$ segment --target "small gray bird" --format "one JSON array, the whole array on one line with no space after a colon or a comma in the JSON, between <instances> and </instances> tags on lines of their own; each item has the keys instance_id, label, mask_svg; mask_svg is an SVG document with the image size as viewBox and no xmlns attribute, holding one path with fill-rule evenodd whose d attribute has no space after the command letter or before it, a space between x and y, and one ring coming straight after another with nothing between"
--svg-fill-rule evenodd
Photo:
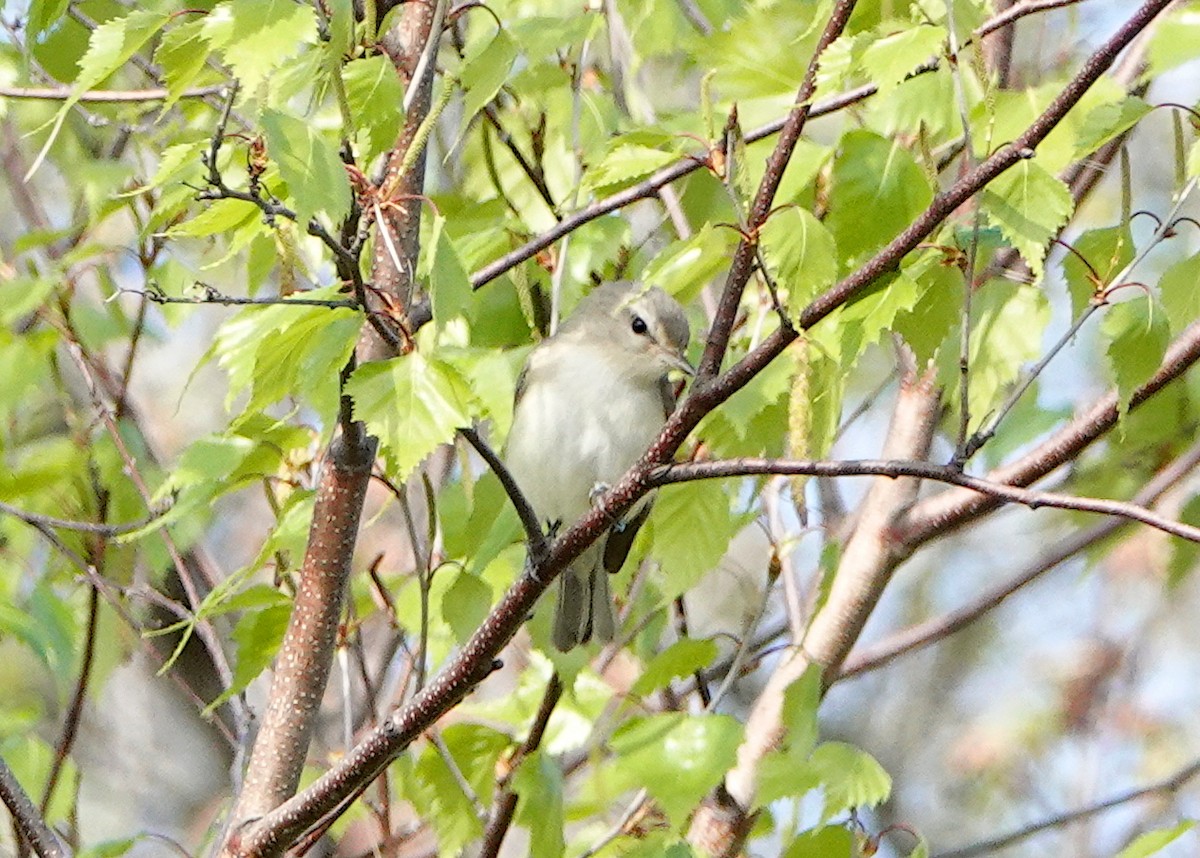
<instances>
[{"instance_id":1,"label":"small gray bird","mask_svg":"<svg viewBox=\"0 0 1200 858\"><path fill-rule=\"evenodd\" d=\"M506 463L541 521L552 527L568 527L589 511L596 498L620 479L656 438L675 405L675 387L668 377L670 370L693 373L684 355L691 333L682 307L662 290L622 281L602 284L585 297L555 335L541 342L530 355L518 381L513 419L507 443ZM606 574L618 572L650 507L644 502L562 572L553 629L553 644L564 652L593 638L608 642L615 634L615 618Z\"/></svg>"}]
</instances>

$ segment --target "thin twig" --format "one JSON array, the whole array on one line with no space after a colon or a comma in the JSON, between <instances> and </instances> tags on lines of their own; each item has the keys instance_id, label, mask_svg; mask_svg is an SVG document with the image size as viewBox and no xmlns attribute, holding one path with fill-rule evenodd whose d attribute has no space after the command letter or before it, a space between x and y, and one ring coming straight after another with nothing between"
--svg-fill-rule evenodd
<instances>
[{"instance_id":1,"label":"thin twig","mask_svg":"<svg viewBox=\"0 0 1200 858\"><path fill-rule=\"evenodd\" d=\"M538 558L544 557L548 552L548 543L542 530L536 513L513 476L501 459L473 427L463 427L458 430L494 472L516 510L526 534L526 538L533 557Z\"/></svg>"},{"instance_id":2,"label":"thin twig","mask_svg":"<svg viewBox=\"0 0 1200 858\"><path fill-rule=\"evenodd\" d=\"M972 858L994 852L1044 831L1065 826L1119 806L1147 797L1165 794L1170 795L1176 793L1200 774L1200 760L1196 760L1168 777L1147 786L1122 793L1101 801L1049 817L1001 836L939 854L935 858Z\"/></svg>"},{"instance_id":3,"label":"thin twig","mask_svg":"<svg viewBox=\"0 0 1200 858\"><path fill-rule=\"evenodd\" d=\"M51 528L111 537L136 531L149 525L164 515L169 510L163 509L152 511L150 515L140 521L118 524L108 524L64 519L26 511L0 500L0 513L7 514L31 524L37 524Z\"/></svg>"},{"instance_id":4,"label":"thin twig","mask_svg":"<svg viewBox=\"0 0 1200 858\"><path fill-rule=\"evenodd\" d=\"M1116 516L1139 522L1191 542L1200 543L1200 528L1162 516L1134 503L1039 491L993 481L963 473L955 467L920 461L898 460L870 460L818 461L745 458L739 459L669 464L653 469L646 478L651 486L661 486L704 479L750 476L770 474L832 477L860 476L911 477L956 485L999 500L1025 505L1032 509L1046 507Z\"/></svg>"},{"instance_id":5,"label":"thin twig","mask_svg":"<svg viewBox=\"0 0 1200 858\"><path fill-rule=\"evenodd\" d=\"M166 100L170 95L169 90L161 87L136 90L89 90L77 95L70 86L45 87L0 86L0 98L64 101L72 98L76 101L87 103L134 103ZM207 86L185 89L177 96L181 98L203 98L220 94L227 88L228 84L222 83Z\"/></svg>"}]
</instances>

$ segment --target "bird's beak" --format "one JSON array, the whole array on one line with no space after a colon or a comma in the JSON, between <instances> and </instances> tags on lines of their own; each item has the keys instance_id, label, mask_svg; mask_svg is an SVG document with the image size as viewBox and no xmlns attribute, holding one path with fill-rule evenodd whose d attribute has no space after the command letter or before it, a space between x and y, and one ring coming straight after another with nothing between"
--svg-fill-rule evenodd
<instances>
[{"instance_id":1,"label":"bird's beak","mask_svg":"<svg viewBox=\"0 0 1200 858\"><path fill-rule=\"evenodd\" d=\"M670 368L675 369L687 376L694 376L695 370L682 353L669 350L670 349L663 349L663 354Z\"/></svg>"}]
</instances>

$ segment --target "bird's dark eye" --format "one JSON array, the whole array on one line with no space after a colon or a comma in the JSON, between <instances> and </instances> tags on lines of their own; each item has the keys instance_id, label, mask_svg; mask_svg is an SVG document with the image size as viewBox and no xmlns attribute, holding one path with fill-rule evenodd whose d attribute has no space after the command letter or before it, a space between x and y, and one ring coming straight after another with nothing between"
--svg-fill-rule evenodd
<instances>
[{"instance_id":1,"label":"bird's dark eye","mask_svg":"<svg viewBox=\"0 0 1200 858\"><path fill-rule=\"evenodd\" d=\"M634 315L631 324L631 328L634 333L638 335L642 335L646 334L648 330L648 326L644 319L638 315Z\"/></svg>"}]
</instances>

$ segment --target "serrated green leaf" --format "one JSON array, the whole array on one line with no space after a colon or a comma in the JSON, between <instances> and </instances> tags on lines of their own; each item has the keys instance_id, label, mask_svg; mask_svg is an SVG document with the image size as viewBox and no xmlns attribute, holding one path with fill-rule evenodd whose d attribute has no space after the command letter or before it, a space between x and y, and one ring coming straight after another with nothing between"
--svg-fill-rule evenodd
<instances>
[{"instance_id":1,"label":"serrated green leaf","mask_svg":"<svg viewBox=\"0 0 1200 858\"><path fill-rule=\"evenodd\" d=\"M582 187L589 192L607 194L646 178L657 170L675 161L677 156L673 153L640 145L618 145L610 151L597 163L589 168L583 178Z\"/></svg>"},{"instance_id":2,"label":"serrated green leaf","mask_svg":"<svg viewBox=\"0 0 1200 858\"><path fill-rule=\"evenodd\" d=\"M1048 172L1033 159L1024 159L989 184L981 196L983 211L989 223L999 229L1030 267L1035 280L1040 280L1044 272L1044 261L1050 240L1067 221L1074 209L1074 204L1070 191L1063 182Z\"/></svg>"},{"instance_id":3,"label":"serrated green leaf","mask_svg":"<svg viewBox=\"0 0 1200 858\"><path fill-rule=\"evenodd\" d=\"M484 47L466 58L459 76L459 81L466 93L463 104L464 128L483 107L491 101L507 79L517 56L517 46L506 30L500 29Z\"/></svg>"},{"instance_id":4,"label":"serrated green leaf","mask_svg":"<svg viewBox=\"0 0 1200 858\"><path fill-rule=\"evenodd\" d=\"M1160 277L1158 285L1165 314L1173 332L1178 334L1200 316L1200 254L1195 254L1172 264Z\"/></svg>"},{"instance_id":5,"label":"serrated green leaf","mask_svg":"<svg viewBox=\"0 0 1200 858\"><path fill-rule=\"evenodd\" d=\"M1168 845L1195 828L1197 820L1185 819L1174 826L1144 833L1139 836L1119 853L1115 858L1147 858L1160 852Z\"/></svg>"},{"instance_id":6,"label":"serrated green leaf","mask_svg":"<svg viewBox=\"0 0 1200 858\"><path fill-rule=\"evenodd\" d=\"M441 607L442 615L450 627L459 643L464 643L483 621L491 607L492 593L491 587L477 576L465 571L460 571L445 592Z\"/></svg>"},{"instance_id":7,"label":"serrated green leaf","mask_svg":"<svg viewBox=\"0 0 1200 858\"><path fill-rule=\"evenodd\" d=\"M259 219L261 211L253 204L245 201L233 199L221 199L213 202L205 208L195 217L167 230L166 235L173 237L202 237L227 233Z\"/></svg>"},{"instance_id":8,"label":"serrated green leaf","mask_svg":"<svg viewBox=\"0 0 1200 858\"><path fill-rule=\"evenodd\" d=\"M742 738L742 725L730 716L712 714L699 716L672 713L632 719L616 731L609 744L619 759L620 766L637 774L637 779L659 802L675 826L679 825L694 809L697 802L722 779L735 760L737 748Z\"/></svg>"},{"instance_id":9,"label":"serrated green leaf","mask_svg":"<svg viewBox=\"0 0 1200 858\"><path fill-rule=\"evenodd\" d=\"M891 778L873 757L861 750L850 745L838 742L827 742L817 747L812 754L808 763L824 793L824 805L821 817L822 823L853 808L877 806L887 799L891 790Z\"/></svg>"},{"instance_id":10,"label":"serrated green leaf","mask_svg":"<svg viewBox=\"0 0 1200 858\"><path fill-rule=\"evenodd\" d=\"M836 243L828 229L808 210L797 207L786 207L773 213L761 230L761 245L772 277L787 295L780 295L794 321L807 302L834 284L838 271L838 255Z\"/></svg>"},{"instance_id":11,"label":"serrated green leaf","mask_svg":"<svg viewBox=\"0 0 1200 858\"><path fill-rule=\"evenodd\" d=\"M563 775L561 765L555 758L546 755L540 749L530 754L521 762L512 780L512 786L520 798L516 815L517 824L528 829L530 836L529 855L533 858L560 858L565 851L564 828Z\"/></svg>"},{"instance_id":12,"label":"serrated green leaf","mask_svg":"<svg viewBox=\"0 0 1200 858\"><path fill-rule=\"evenodd\" d=\"M431 226L431 233L419 266L419 274L428 278L432 305L433 318L436 324L442 326L463 315L469 304L473 292L467 272L446 229L446 218L435 214Z\"/></svg>"},{"instance_id":13,"label":"serrated green leaf","mask_svg":"<svg viewBox=\"0 0 1200 858\"><path fill-rule=\"evenodd\" d=\"M718 654L718 648L714 640L685 638L678 641L656 655L645 668L631 689L631 693L638 696L645 696L667 685L676 678L689 675L711 664Z\"/></svg>"},{"instance_id":14,"label":"serrated green leaf","mask_svg":"<svg viewBox=\"0 0 1200 858\"><path fill-rule=\"evenodd\" d=\"M378 437L398 479L404 480L425 457L440 445L451 441L458 427L469 425L474 410L469 387L458 372L445 362L414 352L389 361L373 362L359 367L346 385L346 391L354 400L354 418L365 422L372 433Z\"/></svg>"},{"instance_id":15,"label":"serrated green leaf","mask_svg":"<svg viewBox=\"0 0 1200 858\"><path fill-rule=\"evenodd\" d=\"M231 636L235 645L235 664L234 673L230 686L207 707L206 711L214 711L234 696L241 693L270 665L279 649L291 615L290 601L265 607L245 613L235 626Z\"/></svg>"},{"instance_id":16,"label":"serrated green leaf","mask_svg":"<svg viewBox=\"0 0 1200 858\"><path fill-rule=\"evenodd\" d=\"M200 156L210 144L202 140L170 146L161 152L154 175L146 184L136 189L139 193L145 190L156 188L177 180L182 175L197 174L201 168ZM219 200L206 207L205 212L221 202L233 202L228 200Z\"/></svg>"},{"instance_id":17,"label":"serrated green leaf","mask_svg":"<svg viewBox=\"0 0 1200 858\"><path fill-rule=\"evenodd\" d=\"M1076 148L1072 160L1078 160L1085 158L1109 142L1130 129L1151 111L1152 107L1138 96L1128 96L1115 103L1100 104L1090 111L1077 132Z\"/></svg>"},{"instance_id":18,"label":"serrated green leaf","mask_svg":"<svg viewBox=\"0 0 1200 858\"><path fill-rule=\"evenodd\" d=\"M229 408L238 394L248 389L251 394L242 413L257 413L286 397L300 397L312 403L326 419L336 413L338 373L352 352L362 324L362 316L353 310L289 304L285 302L276 305L247 308L222 325L215 338L213 351L230 378ZM336 286L302 293L305 298L334 300L343 297Z\"/></svg>"},{"instance_id":19,"label":"serrated green leaf","mask_svg":"<svg viewBox=\"0 0 1200 858\"><path fill-rule=\"evenodd\" d=\"M1135 250L1131 233L1127 225L1085 231L1070 242L1074 252L1069 251L1063 255L1063 270L1071 298L1072 310L1076 316L1083 312L1096 296L1097 289L1113 285L1113 278L1125 268L1132 259Z\"/></svg>"},{"instance_id":20,"label":"serrated green leaf","mask_svg":"<svg viewBox=\"0 0 1200 858\"><path fill-rule=\"evenodd\" d=\"M402 120L403 86L393 63L386 56L381 55L354 60L345 64L341 69L350 110L358 131L367 141L359 155L362 163L369 163L396 143Z\"/></svg>"},{"instance_id":21,"label":"serrated green leaf","mask_svg":"<svg viewBox=\"0 0 1200 858\"><path fill-rule=\"evenodd\" d=\"M1105 310L1100 331L1108 342L1106 355L1117 389L1120 413L1124 414L1134 391L1157 371L1169 341L1169 332L1164 311L1150 297L1141 297L1114 305Z\"/></svg>"},{"instance_id":22,"label":"serrated green leaf","mask_svg":"<svg viewBox=\"0 0 1200 858\"><path fill-rule=\"evenodd\" d=\"M335 144L310 123L289 114L268 110L262 116L269 157L278 165L280 173L294 199L298 224L305 225L319 212L324 212L333 224L340 224L349 211L351 200L349 179Z\"/></svg>"},{"instance_id":23,"label":"serrated green leaf","mask_svg":"<svg viewBox=\"0 0 1200 858\"><path fill-rule=\"evenodd\" d=\"M728 265L730 254L737 234L729 230L715 228L710 224L706 224L690 238L670 243L645 267L639 280L650 286L658 286L686 303L694 298L707 283Z\"/></svg>"},{"instance_id":24,"label":"serrated green leaf","mask_svg":"<svg viewBox=\"0 0 1200 858\"><path fill-rule=\"evenodd\" d=\"M996 281L978 290L973 301L973 325L969 357L969 404L973 427L979 425L1000 405L1002 394L1019 378L1022 368L1041 354L1042 337L1050 318L1050 308L1044 292L1033 288L1012 288L1010 284ZM954 354L946 354L945 361L954 360Z\"/></svg>"},{"instance_id":25,"label":"serrated green leaf","mask_svg":"<svg viewBox=\"0 0 1200 858\"><path fill-rule=\"evenodd\" d=\"M209 42L204 38L205 16L167 28L155 51L155 61L161 68L168 95L163 103L160 115L172 107L180 98L185 90L192 86L200 76L206 65L210 49Z\"/></svg>"},{"instance_id":26,"label":"serrated green leaf","mask_svg":"<svg viewBox=\"0 0 1200 858\"><path fill-rule=\"evenodd\" d=\"M947 31L941 26L924 25L911 27L872 42L863 53L860 64L870 80L878 85L878 97L886 97L916 68L942 55L947 38Z\"/></svg>"},{"instance_id":27,"label":"serrated green leaf","mask_svg":"<svg viewBox=\"0 0 1200 858\"><path fill-rule=\"evenodd\" d=\"M218 51L233 70L245 92L254 92L268 75L296 54L300 45L316 43L317 35L315 13L310 5L294 3L289 0L228 0L214 7L204 19L203 33L214 51Z\"/></svg>"},{"instance_id":28,"label":"serrated green leaf","mask_svg":"<svg viewBox=\"0 0 1200 858\"><path fill-rule=\"evenodd\" d=\"M35 173L57 137L68 114L74 107L83 93L95 87L116 71L138 51L170 20L170 16L149 10L136 10L123 17L114 18L96 27L91 34L87 51L79 62L79 71L69 97L63 101L52 122L52 127L45 143L29 169L26 178Z\"/></svg>"},{"instance_id":29,"label":"serrated green leaf","mask_svg":"<svg viewBox=\"0 0 1200 858\"><path fill-rule=\"evenodd\" d=\"M662 596L668 601L692 587L717 564L741 522L730 513L729 500L718 481L704 481L669 487L659 493L651 514L650 524L654 557L660 562L665 579Z\"/></svg>"},{"instance_id":30,"label":"serrated green leaf","mask_svg":"<svg viewBox=\"0 0 1200 858\"><path fill-rule=\"evenodd\" d=\"M439 847L447 854L459 854L470 841L482 834L482 825L470 800L436 748L428 744L423 750L413 770L413 777L401 780L407 798L416 806L422 817L432 821L438 835ZM497 757L509 746L510 738L491 728L473 724L453 724L442 730L441 737L445 747L459 771L485 806L489 803L494 786L494 775Z\"/></svg>"},{"instance_id":31,"label":"serrated green leaf","mask_svg":"<svg viewBox=\"0 0 1200 858\"><path fill-rule=\"evenodd\" d=\"M800 797L818 784L806 769L807 762L817 742L818 732L817 714L821 691L821 669L813 664L785 690L782 712L783 736L779 744L765 756L760 765L759 784L756 800L762 806L784 797Z\"/></svg>"},{"instance_id":32,"label":"serrated green leaf","mask_svg":"<svg viewBox=\"0 0 1200 858\"><path fill-rule=\"evenodd\" d=\"M854 130L843 135L834 158L829 195L829 211L825 224L834 236L843 271L853 266L898 235L932 201L932 189L925 172L902 141L886 139L870 131Z\"/></svg>"}]
</instances>

